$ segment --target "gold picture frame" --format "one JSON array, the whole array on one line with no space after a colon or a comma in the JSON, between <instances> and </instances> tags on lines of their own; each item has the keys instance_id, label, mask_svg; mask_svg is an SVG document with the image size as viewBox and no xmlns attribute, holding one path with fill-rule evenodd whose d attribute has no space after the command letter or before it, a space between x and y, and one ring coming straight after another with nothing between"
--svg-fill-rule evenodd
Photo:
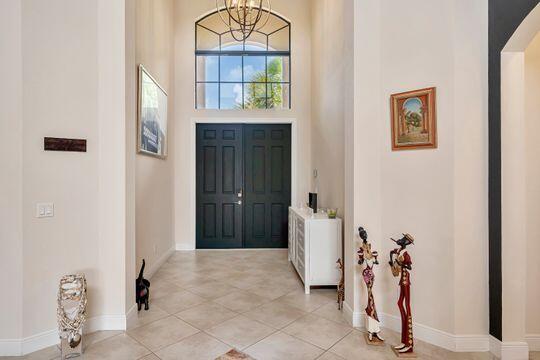
<instances>
[{"instance_id":1,"label":"gold picture frame","mask_svg":"<svg viewBox=\"0 0 540 360\"><path fill-rule=\"evenodd\" d=\"M423 149L434 149L438 148L437 135L436 90L435 87L420 89L391 95L391 109L392 151Z\"/></svg>"}]
</instances>

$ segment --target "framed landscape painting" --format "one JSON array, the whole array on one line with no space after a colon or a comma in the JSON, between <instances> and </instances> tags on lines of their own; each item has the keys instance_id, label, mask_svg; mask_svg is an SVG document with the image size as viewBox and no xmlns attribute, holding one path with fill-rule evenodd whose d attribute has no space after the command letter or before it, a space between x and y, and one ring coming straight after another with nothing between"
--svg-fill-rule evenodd
<instances>
[{"instance_id":1,"label":"framed landscape painting","mask_svg":"<svg viewBox=\"0 0 540 360\"><path fill-rule=\"evenodd\" d=\"M138 124L138 149L139 153L145 154L161 158L166 158L167 154L167 117L168 113L167 94L157 82L146 70L143 65L139 65Z\"/></svg>"},{"instance_id":2,"label":"framed landscape painting","mask_svg":"<svg viewBox=\"0 0 540 360\"><path fill-rule=\"evenodd\" d=\"M437 130L436 107L436 87L390 95L391 97L392 131L392 150L432 149L437 148Z\"/></svg>"}]
</instances>

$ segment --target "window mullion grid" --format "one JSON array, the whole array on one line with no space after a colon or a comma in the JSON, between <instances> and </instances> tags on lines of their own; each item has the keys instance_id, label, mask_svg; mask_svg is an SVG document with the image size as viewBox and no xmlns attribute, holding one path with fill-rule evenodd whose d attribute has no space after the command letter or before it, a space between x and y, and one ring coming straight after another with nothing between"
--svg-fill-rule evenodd
<instances>
[{"instance_id":1,"label":"window mullion grid","mask_svg":"<svg viewBox=\"0 0 540 360\"><path fill-rule=\"evenodd\" d=\"M218 109L221 109L221 55L219 55L218 58L218 83L217 81L218 89Z\"/></svg>"},{"instance_id":2,"label":"window mullion grid","mask_svg":"<svg viewBox=\"0 0 540 360\"><path fill-rule=\"evenodd\" d=\"M240 82L236 81L197 81L198 84L215 84L219 83L224 84L237 84ZM272 81L268 83L277 84L287 85L290 83L286 81ZM260 84L264 84L269 82L253 81L246 81L245 83L250 84L248 83Z\"/></svg>"},{"instance_id":3,"label":"window mullion grid","mask_svg":"<svg viewBox=\"0 0 540 360\"><path fill-rule=\"evenodd\" d=\"M196 81L195 90L195 109L198 109L198 61L199 57L197 56L196 55L195 62L195 77Z\"/></svg>"},{"instance_id":4,"label":"window mullion grid","mask_svg":"<svg viewBox=\"0 0 540 360\"><path fill-rule=\"evenodd\" d=\"M245 93L244 89L245 85L244 80L244 54L241 58L242 60L241 64L242 82L242 86L241 84L242 90L242 109L245 109ZM245 39L244 41L244 50L245 48Z\"/></svg>"},{"instance_id":5,"label":"window mullion grid","mask_svg":"<svg viewBox=\"0 0 540 360\"><path fill-rule=\"evenodd\" d=\"M220 33L219 38L219 51L207 51L204 54L196 52L196 62L195 66L196 84L218 84L218 109L222 109L221 88L221 84L235 84L238 82L230 81L221 81L221 61L223 56L227 56L229 54L222 52L222 36ZM265 108L268 109L270 104L269 97L271 93L269 86L279 85L283 86L288 84L289 94L289 101L288 108L291 109L291 62L290 51L286 54L279 54L282 58L286 56L289 61L288 76L289 74L289 81L269 81L269 72L268 61L269 57L279 55L269 51L269 37L267 34L266 39L266 50L268 51L253 54L255 56L265 57L265 78L263 82L251 81L249 83L265 85ZM198 81L198 65L197 60L199 55L210 56L216 56L218 59L218 81ZM246 81L244 71L245 61L245 57L251 55L251 54L246 52L245 41L243 43L243 51L233 55L240 55L242 59L241 64L242 77L241 81L242 87L242 109L246 109L246 93L245 89ZM198 87L196 87L196 102L196 106L198 103ZM290 37L290 27L289 29L289 39Z\"/></svg>"},{"instance_id":6,"label":"window mullion grid","mask_svg":"<svg viewBox=\"0 0 540 360\"><path fill-rule=\"evenodd\" d=\"M268 57L269 56L265 55L265 108L268 109Z\"/></svg>"}]
</instances>

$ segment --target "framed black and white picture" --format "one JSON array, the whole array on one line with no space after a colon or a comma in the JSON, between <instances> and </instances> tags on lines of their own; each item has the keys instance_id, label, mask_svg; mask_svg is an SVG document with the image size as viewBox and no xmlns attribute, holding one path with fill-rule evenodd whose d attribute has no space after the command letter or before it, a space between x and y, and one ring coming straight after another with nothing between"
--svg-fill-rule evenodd
<instances>
[{"instance_id":1,"label":"framed black and white picture","mask_svg":"<svg viewBox=\"0 0 540 360\"><path fill-rule=\"evenodd\" d=\"M139 153L145 154L161 158L166 158L167 154L167 128L168 114L167 93L148 72L143 65L139 65L138 124L138 149Z\"/></svg>"}]
</instances>

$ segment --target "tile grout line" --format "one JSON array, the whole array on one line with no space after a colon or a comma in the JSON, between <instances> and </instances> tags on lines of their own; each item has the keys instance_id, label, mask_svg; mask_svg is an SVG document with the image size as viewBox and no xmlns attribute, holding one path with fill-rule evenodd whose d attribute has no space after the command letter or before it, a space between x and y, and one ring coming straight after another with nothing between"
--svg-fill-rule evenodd
<instances>
[{"instance_id":1,"label":"tile grout line","mask_svg":"<svg viewBox=\"0 0 540 360\"><path fill-rule=\"evenodd\" d=\"M149 353L144 355L138 359L141 359L153 353L153 351L139 341L128 334L127 331L123 333L141 346L148 351L149 351Z\"/></svg>"},{"instance_id":2,"label":"tile grout line","mask_svg":"<svg viewBox=\"0 0 540 360\"><path fill-rule=\"evenodd\" d=\"M287 296L299 290L293 289L274 299L269 299L251 292L250 289L259 285L261 285L262 281L252 285L246 289L238 288L225 280L222 280L226 285L236 289L220 297L228 296L235 291L252 294L266 300L264 302L254 307L243 312L230 309L214 300L221 298L206 298L192 291L196 286L184 287L177 284L172 281L165 279L164 281L168 282L194 295L204 298L206 301L203 303L191 306L179 312L172 314L167 313L167 317L172 316L192 326L199 331L197 334L201 333L205 334L215 340L228 346L235 348L234 346L223 341L208 332L211 328L221 325L230 320L240 316L260 324L272 330L268 335L244 348L247 349L278 333L289 336L303 343L314 347L322 351L321 357L332 347L348 335L353 329L352 328L342 337L330 346L328 350L322 348L305 340L298 338L283 331L287 327L305 317L309 315L326 320L338 325L345 326L337 321L326 318L314 313L319 309L331 303L330 299L326 302L308 311L283 300ZM187 311L201 305L211 303L216 304L225 308L235 314L232 318L223 321L206 330L200 328L182 319L179 315L182 312ZM283 305L290 307L303 313L303 315L278 328L267 324L254 318L249 317L246 314L253 311L259 310L263 307L275 302L279 302L283 301ZM200 276L206 276L210 281L219 281L205 273ZM186 340L182 339L180 342Z\"/></svg>"}]
</instances>

